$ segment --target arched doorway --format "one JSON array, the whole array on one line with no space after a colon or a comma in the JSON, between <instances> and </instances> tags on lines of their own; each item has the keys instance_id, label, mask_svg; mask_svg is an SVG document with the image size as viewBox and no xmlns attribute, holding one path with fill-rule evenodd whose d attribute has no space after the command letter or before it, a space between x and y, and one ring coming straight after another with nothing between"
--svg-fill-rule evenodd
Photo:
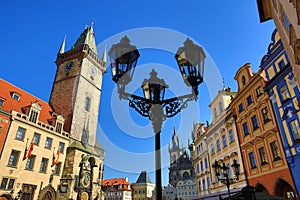
<instances>
[{"instance_id":1,"label":"arched doorway","mask_svg":"<svg viewBox=\"0 0 300 200\"><path fill-rule=\"evenodd\" d=\"M265 187L261 184L257 184L256 189L257 192L262 192L268 194L269 194L269 193Z\"/></svg>"},{"instance_id":2,"label":"arched doorway","mask_svg":"<svg viewBox=\"0 0 300 200\"><path fill-rule=\"evenodd\" d=\"M280 179L277 183L275 187L275 195L278 196L282 197L286 199L293 199L294 196L295 198L295 193L293 189L290 185L290 184L285 181L286 180Z\"/></svg>"},{"instance_id":3,"label":"arched doorway","mask_svg":"<svg viewBox=\"0 0 300 200\"><path fill-rule=\"evenodd\" d=\"M42 190L41 191L39 195L38 200L56 200L56 192L54 188L49 184L50 185L48 185Z\"/></svg>"}]
</instances>

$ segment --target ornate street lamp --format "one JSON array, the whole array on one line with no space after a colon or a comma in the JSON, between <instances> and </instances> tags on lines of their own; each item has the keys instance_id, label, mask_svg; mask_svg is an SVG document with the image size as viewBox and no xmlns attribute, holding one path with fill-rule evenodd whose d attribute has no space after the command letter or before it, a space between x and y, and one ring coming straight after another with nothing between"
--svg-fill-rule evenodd
<instances>
[{"instance_id":1,"label":"ornate street lamp","mask_svg":"<svg viewBox=\"0 0 300 200\"><path fill-rule=\"evenodd\" d=\"M202 83L203 82L204 68L204 61L206 57L206 56L203 50L200 46L194 44L193 41L188 38L187 38L185 42L184 41L184 46L179 48L175 56L175 60L176 58L181 73L184 79L186 84L192 86L192 87L197 96L198 94L198 85Z\"/></svg>"},{"instance_id":2,"label":"ornate street lamp","mask_svg":"<svg viewBox=\"0 0 300 200\"><path fill-rule=\"evenodd\" d=\"M231 166L234 172L234 176L235 174L236 178L230 178L228 173L229 169L225 164L223 161L222 166L218 164L218 162L219 161L215 160L215 163L212 167L215 169L215 173L218 179L218 181L220 181L227 186L228 194L229 199L231 199L230 190L230 185L238 181L239 180L240 170L240 164L238 164L236 159L234 159L233 163ZM221 171L224 178L220 178L221 173L220 173Z\"/></svg>"},{"instance_id":3,"label":"ornate street lamp","mask_svg":"<svg viewBox=\"0 0 300 200\"><path fill-rule=\"evenodd\" d=\"M109 54L111 61L111 69L112 77L113 81L117 83L119 87L119 89L124 89L125 86L131 81L137 61L140 55L136 47L137 46L134 46L130 45L130 41L127 36L124 36L118 44L114 44L111 48L108 54Z\"/></svg>"},{"instance_id":4,"label":"ornate street lamp","mask_svg":"<svg viewBox=\"0 0 300 200\"><path fill-rule=\"evenodd\" d=\"M193 92L189 94L167 99L165 99L165 90L168 86L163 79L158 78L157 73L153 68L150 74L150 78L144 80L141 86L144 94L144 98L139 96L125 92L126 86L132 79L137 61L140 55L136 47L129 44L129 40L126 36L121 39L120 43L113 45L109 51L109 55L111 60L112 76L113 81L118 85L118 92L120 99L124 99L129 101L129 106L133 108L141 115L150 119L155 133L155 163L156 200L162 199L161 170L161 159L160 136L162 125L165 119L174 116L187 106L187 102L194 100L197 100L198 90L198 86L203 80L203 71L205 54L201 47L194 44L191 40L187 39L184 47L180 47L175 57L178 63L182 75L185 81L189 82L188 86L192 86Z\"/></svg>"}]
</instances>

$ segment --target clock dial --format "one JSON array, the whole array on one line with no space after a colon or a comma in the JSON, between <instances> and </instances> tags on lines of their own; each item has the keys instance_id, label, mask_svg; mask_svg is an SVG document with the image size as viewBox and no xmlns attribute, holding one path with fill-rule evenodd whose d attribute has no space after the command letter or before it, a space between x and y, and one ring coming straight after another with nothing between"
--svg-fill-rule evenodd
<instances>
[{"instance_id":1,"label":"clock dial","mask_svg":"<svg viewBox=\"0 0 300 200\"><path fill-rule=\"evenodd\" d=\"M85 192L84 191L81 195L80 200L88 200L88 194Z\"/></svg>"},{"instance_id":2,"label":"clock dial","mask_svg":"<svg viewBox=\"0 0 300 200\"><path fill-rule=\"evenodd\" d=\"M95 66L91 65L89 69L89 72L92 77L95 77L97 74L97 70Z\"/></svg>"},{"instance_id":3,"label":"clock dial","mask_svg":"<svg viewBox=\"0 0 300 200\"><path fill-rule=\"evenodd\" d=\"M82 181L82 185L85 187L89 187L91 178L89 172L88 174L87 172L83 174Z\"/></svg>"},{"instance_id":4,"label":"clock dial","mask_svg":"<svg viewBox=\"0 0 300 200\"><path fill-rule=\"evenodd\" d=\"M73 67L74 66L73 62L69 62L69 64L68 62L64 68L65 72L69 72Z\"/></svg>"}]
</instances>

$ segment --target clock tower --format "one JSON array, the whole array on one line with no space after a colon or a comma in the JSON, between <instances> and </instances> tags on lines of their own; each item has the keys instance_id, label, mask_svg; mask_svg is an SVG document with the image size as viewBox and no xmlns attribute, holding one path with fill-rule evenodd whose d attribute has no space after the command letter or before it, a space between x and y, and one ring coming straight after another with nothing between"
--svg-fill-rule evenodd
<instances>
[{"instance_id":1,"label":"clock tower","mask_svg":"<svg viewBox=\"0 0 300 200\"><path fill-rule=\"evenodd\" d=\"M94 31L92 26L88 26L82 33L70 50L65 51L65 38L57 55L56 63L57 69L50 98L50 104L56 113L60 113L65 118L64 130L70 134L71 141L67 149L67 153L65 162L62 173L61 183L58 189L58 199L93 199L99 194L103 171L103 167L104 151L100 144L96 141L96 134L97 126L103 74L106 72L106 53L104 50L103 59L99 58L96 46ZM90 175L87 179L87 172L83 173L83 166L87 166L81 161L88 156L94 162L90 170ZM89 184L85 181L85 187L81 187L83 178L90 180ZM84 192L81 188L85 188Z\"/></svg>"}]
</instances>

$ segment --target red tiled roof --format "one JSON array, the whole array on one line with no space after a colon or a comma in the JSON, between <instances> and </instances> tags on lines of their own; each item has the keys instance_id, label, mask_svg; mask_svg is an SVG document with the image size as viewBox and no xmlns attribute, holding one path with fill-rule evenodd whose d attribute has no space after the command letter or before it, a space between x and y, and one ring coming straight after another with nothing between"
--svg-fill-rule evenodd
<instances>
[{"instance_id":1,"label":"red tiled roof","mask_svg":"<svg viewBox=\"0 0 300 200\"><path fill-rule=\"evenodd\" d=\"M121 178L112 178L114 179L103 180L102 183L102 187L110 187L114 186L115 187L119 185L122 185L122 188L118 188L118 190L130 190L130 187L127 187L131 184L127 181L125 180L127 179Z\"/></svg>"},{"instance_id":2,"label":"red tiled roof","mask_svg":"<svg viewBox=\"0 0 300 200\"><path fill-rule=\"evenodd\" d=\"M0 98L4 98L5 100L3 104L0 108L0 109L4 110L8 112L12 112L12 110L14 110L18 112L23 113L22 108L27 107L32 105L30 104L37 101L40 106L41 104L41 111L38 120L47 124L49 124L48 120L52 118L51 114L53 110L48 103L32 95L0 78ZM20 95L20 97L19 101L16 100L12 98L12 93L16 93Z\"/></svg>"}]
</instances>

